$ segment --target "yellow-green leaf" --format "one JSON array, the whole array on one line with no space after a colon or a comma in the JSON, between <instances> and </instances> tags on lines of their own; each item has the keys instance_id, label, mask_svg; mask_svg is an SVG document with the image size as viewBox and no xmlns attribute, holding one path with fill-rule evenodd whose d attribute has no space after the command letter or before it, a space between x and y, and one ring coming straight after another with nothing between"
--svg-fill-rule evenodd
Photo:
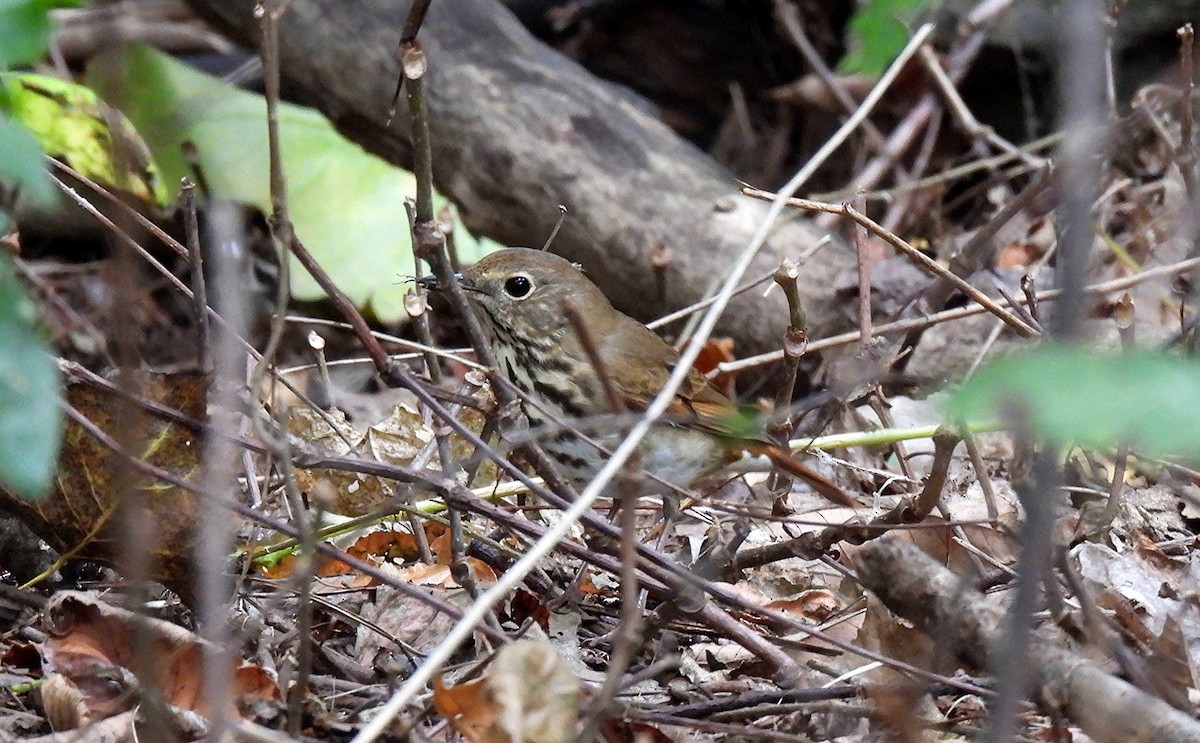
<instances>
[{"instance_id":1,"label":"yellow-green leaf","mask_svg":"<svg viewBox=\"0 0 1200 743\"><path fill-rule=\"evenodd\" d=\"M144 202L166 206L166 192L153 159L137 132L126 118L105 103L89 88L46 75L27 73L6 73L0 76L0 109L30 130L46 153L66 162L85 176L115 191L131 194Z\"/></svg>"}]
</instances>

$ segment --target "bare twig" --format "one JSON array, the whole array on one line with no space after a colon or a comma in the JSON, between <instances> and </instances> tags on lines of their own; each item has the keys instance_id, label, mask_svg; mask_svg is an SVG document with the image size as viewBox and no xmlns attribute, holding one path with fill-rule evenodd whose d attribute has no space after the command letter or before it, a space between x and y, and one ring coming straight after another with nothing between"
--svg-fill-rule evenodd
<instances>
[{"instance_id":1,"label":"bare twig","mask_svg":"<svg viewBox=\"0 0 1200 743\"><path fill-rule=\"evenodd\" d=\"M806 33L797 6L788 0L775 0L773 7L775 15L788 37L817 77L841 107L845 113L852 114L857 106L843 86L839 84L834 75ZM869 121L864 121L862 127L870 147L876 151L881 151L885 145L884 137L875 125Z\"/></svg>"},{"instance_id":2,"label":"bare twig","mask_svg":"<svg viewBox=\"0 0 1200 743\"><path fill-rule=\"evenodd\" d=\"M1193 133L1194 127L1195 72L1193 63L1194 41L1194 32L1192 23L1186 23L1177 31L1180 42L1181 68L1184 84L1180 115L1180 139L1176 157L1184 182L1190 203L1196 203L1197 195L1196 152Z\"/></svg>"},{"instance_id":3,"label":"bare twig","mask_svg":"<svg viewBox=\"0 0 1200 743\"><path fill-rule=\"evenodd\" d=\"M1115 457L1107 504L1101 518L1102 523L1106 525L1111 524L1119 513L1130 449L1128 442L1122 442L1119 446ZM1122 348L1126 351L1134 350L1136 342L1135 312L1132 295L1127 292L1119 298L1115 306L1114 319L1117 325Z\"/></svg>"},{"instance_id":4,"label":"bare twig","mask_svg":"<svg viewBox=\"0 0 1200 743\"><path fill-rule=\"evenodd\" d=\"M1200 258L1193 258L1171 264L1148 269L1141 273L1091 285L1085 288L1086 295L1101 295L1123 290L1145 282L1190 271L1200 267ZM912 318L876 326L872 329L875 335L890 335L907 332L916 328L952 321L984 313L987 309L978 304L944 311L922 318ZM782 351L773 351L729 362L722 362L710 374L732 373L781 360L784 356ZM855 343L862 337L857 330L809 342L809 352L818 352ZM1033 298L1039 301L1057 300L1062 294L1059 289L1048 289L1027 296L1023 302L1028 306Z\"/></svg>"},{"instance_id":5,"label":"bare twig","mask_svg":"<svg viewBox=\"0 0 1200 743\"><path fill-rule=\"evenodd\" d=\"M858 319L861 342L864 347L872 342L872 324L870 266L872 259L868 245L866 227L861 224L856 224L853 230L857 261L857 279ZM855 197L856 207L860 214L865 207L861 193Z\"/></svg>"},{"instance_id":6,"label":"bare twig","mask_svg":"<svg viewBox=\"0 0 1200 743\"><path fill-rule=\"evenodd\" d=\"M830 204L797 198L790 198L785 202L790 206L810 211L843 215L864 227L897 249L921 268L937 277L943 278L964 294L984 307L1023 337L1036 337L1038 332L979 290L877 223L848 204ZM777 199L775 194L750 188L742 188L745 195L766 200Z\"/></svg>"},{"instance_id":7,"label":"bare twig","mask_svg":"<svg viewBox=\"0 0 1200 743\"><path fill-rule=\"evenodd\" d=\"M264 72L264 95L266 103L272 213L269 222L279 270L279 279L270 331L262 356L258 361L251 379L251 391L256 395L262 394L286 326L284 318L291 291L289 249L296 242L294 228L290 219L279 129L280 73L279 66L278 15L285 11L275 0L264 0L256 9L262 28L261 54ZM252 417L259 436L267 445L281 469L283 489L292 517L298 525L301 535L302 559L294 576L297 583L297 635L295 681L289 690L287 725L289 734L298 736L301 729L304 702L308 693L308 679L312 669L312 578L315 567L316 540L313 521L307 510L293 474L290 444L285 434L286 411L280 406L273 406L279 426L278 433L268 430L261 416Z\"/></svg>"},{"instance_id":8,"label":"bare twig","mask_svg":"<svg viewBox=\"0 0 1200 743\"><path fill-rule=\"evenodd\" d=\"M626 463L626 473L619 483L623 495L622 502L613 506L618 508L621 516L620 567L620 615L614 635L609 665L604 682L592 702L591 724L607 709L619 689L622 678L632 661L641 638L642 620L639 598L641 591L638 580L635 494L637 489L638 475L637 457L633 456ZM584 317L574 303L566 299L562 308L601 383L612 412L617 415L626 413L627 407L615 384ZM666 511L669 496L664 495L664 511Z\"/></svg>"},{"instance_id":9,"label":"bare twig","mask_svg":"<svg viewBox=\"0 0 1200 743\"><path fill-rule=\"evenodd\" d=\"M950 111L964 133L971 137L977 152L983 157L987 154L985 144L989 144L1000 151L1020 156L1030 166L1038 168L1046 167L1046 160L1020 150L1011 143L1001 137L990 127L982 125L970 110L943 68L937 55L928 44L920 49L920 60L946 102Z\"/></svg>"},{"instance_id":10,"label":"bare twig","mask_svg":"<svg viewBox=\"0 0 1200 743\"><path fill-rule=\"evenodd\" d=\"M180 206L183 211L185 238L191 262L191 279L197 340L197 367L204 372L211 367L209 343L209 330L207 308L208 303L204 271L204 264L198 230L195 196L195 185L185 177L181 183Z\"/></svg>"},{"instance_id":11,"label":"bare twig","mask_svg":"<svg viewBox=\"0 0 1200 743\"><path fill-rule=\"evenodd\" d=\"M999 516L994 487L985 461L982 456L973 433L963 427L958 431L964 443L974 470L984 498L990 523L995 523Z\"/></svg>"},{"instance_id":12,"label":"bare twig","mask_svg":"<svg viewBox=\"0 0 1200 743\"><path fill-rule=\"evenodd\" d=\"M200 499L196 544L196 572L201 635L210 643L206 650L203 680L206 699L213 713L210 717L210 734L218 740L233 722L228 712L235 704L231 692L233 658L229 618L232 582L229 575L228 560L234 541L236 522L226 516L229 502L238 491L236 480L238 448L234 427L244 421L224 415L209 416L209 428L227 434L205 436L202 463L203 480L214 491L212 497ZM239 397L249 358L238 342L248 324L248 307L243 294L235 290L220 293L218 310L231 330L212 335L211 355L214 384L210 384L208 406L214 413L239 411L242 406ZM239 210L226 202L211 204L207 214L207 233L211 245L228 245L245 238ZM237 271L228 250L214 250L211 267L218 286L237 287ZM202 328L207 322L207 304L203 299L203 281L197 283L193 278ZM193 269L195 276L203 273L197 235ZM187 231L190 246L195 226L194 214Z\"/></svg>"},{"instance_id":13,"label":"bare twig","mask_svg":"<svg viewBox=\"0 0 1200 743\"><path fill-rule=\"evenodd\" d=\"M799 270L795 263L785 257L772 277L785 296L789 312L789 321L782 344L785 362L783 375L777 390L774 407L775 412L787 410L791 404L801 359L808 347L807 318L798 284ZM771 431L780 442L790 439L794 429L793 422L789 416L775 422ZM777 467L773 472L769 485L771 490L777 492L785 490L785 486L792 481Z\"/></svg>"}]
</instances>

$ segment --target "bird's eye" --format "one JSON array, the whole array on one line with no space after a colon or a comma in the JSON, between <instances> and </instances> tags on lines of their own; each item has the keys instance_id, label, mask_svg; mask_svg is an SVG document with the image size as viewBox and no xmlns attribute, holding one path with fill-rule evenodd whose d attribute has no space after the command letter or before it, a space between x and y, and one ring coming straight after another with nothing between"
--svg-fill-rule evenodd
<instances>
[{"instance_id":1,"label":"bird's eye","mask_svg":"<svg viewBox=\"0 0 1200 743\"><path fill-rule=\"evenodd\" d=\"M529 296L534 289L534 285L532 281L528 276L522 275L516 275L506 280L504 284L504 290L507 295L514 299L523 299Z\"/></svg>"}]
</instances>

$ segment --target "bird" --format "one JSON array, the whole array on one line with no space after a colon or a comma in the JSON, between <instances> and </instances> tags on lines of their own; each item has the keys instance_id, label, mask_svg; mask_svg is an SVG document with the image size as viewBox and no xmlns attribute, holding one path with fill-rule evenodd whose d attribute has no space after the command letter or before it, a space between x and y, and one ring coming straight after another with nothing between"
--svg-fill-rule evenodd
<instances>
[{"instance_id":1,"label":"bird","mask_svg":"<svg viewBox=\"0 0 1200 743\"><path fill-rule=\"evenodd\" d=\"M467 298L489 333L499 371L523 394L522 409L537 434L538 442L572 484L582 487L595 475L626 434L614 413L644 411L664 387L680 358L675 348L643 324L619 311L577 265L554 253L526 248L505 248L489 254L456 276ZM637 463L645 473L643 493L666 492L663 484L685 489L748 455L765 457L780 469L804 481L825 498L844 507L858 505L843 489L799 460L748 422L745 410L716 388L705 375L693 369L685 377L660 424L653 426L637 450ZM428 288L440 288L431 276L420 281ZM573 313L585 330L581 332L569 316Z\"/></svg>"}]
</instances>

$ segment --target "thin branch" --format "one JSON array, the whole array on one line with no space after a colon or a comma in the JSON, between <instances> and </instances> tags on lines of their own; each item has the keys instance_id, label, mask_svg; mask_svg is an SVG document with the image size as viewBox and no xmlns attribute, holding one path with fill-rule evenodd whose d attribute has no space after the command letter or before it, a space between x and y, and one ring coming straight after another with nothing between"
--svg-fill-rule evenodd
<instances>
[{"instance_id":1,"label":"thin branch","mask_svg":"<svg viewBox=\"0 0 1200 743\"><path fill-rule=\"evenodd\" d=\"M1195 73L1193 58L1195 36L1192 23L1188 22L1177 31L1180 42L1181 70L1184 80L1184 89L1181 103L1180 130L1180 140L1176 155L1177 162L1183 178L1190 203L1196 203L1197 197L1196 153L1194 139Z\"/></svg>"},{"instance_id":2,"label":"thin branch","mask_svg":"<svg viewBox=\"0 0 1200 743\"><path fill-rule=\"evenodd\" d=\"M796 198L787 198L786 205L810 211L842 215L861 225L887 242L927 272L949 282L957 289L1000 319L1022 337L1032 338L1039 335L1038 331L1027 324L982 292L874 221L849 204L831 204ZM773 200L778 198L776 194L751 188L742 188L743 195L764 200Z\"/></svg>"},{"instance_id":3,"label":"thin branch","mask_svg":"<svg viewBox=\"0 0 1200 743\"><path fill-rule=\"evenodd\" d=\"M1118 292L1148 281L1187 272L1200 267L1200 258L1192 258L1180 262L1148 269L1140 273L1088 286L1084 292L1090 296ZM889 335L906 332L918 328L957 320L987 312L980 304L947 310L921 318L911 318L873 327L875 335ZM773 351L729 362L722 362L710 374L731 373L782 360L783 351ZM809 342L809 352L818 352L855 343L862 338L858 330ZM1027 294L1021 303L1027 306L1040 301L1056 300L1062 295L1059 289L1046 289L1031 295Z\"/></svg>"}]
</instances>

